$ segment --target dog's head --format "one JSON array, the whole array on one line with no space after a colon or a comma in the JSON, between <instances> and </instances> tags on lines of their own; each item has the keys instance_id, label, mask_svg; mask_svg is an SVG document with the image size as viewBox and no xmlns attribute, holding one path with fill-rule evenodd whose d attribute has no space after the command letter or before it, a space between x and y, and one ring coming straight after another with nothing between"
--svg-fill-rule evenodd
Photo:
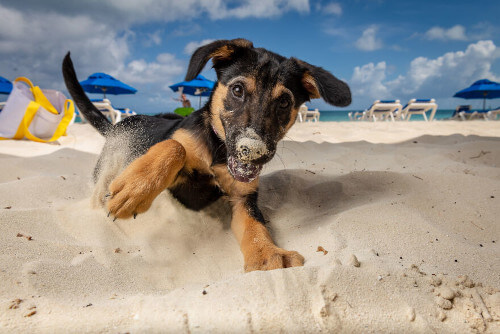
<instances>
[{"instance_id":1,"label":"dog's head","mask_svg":"<svg viewBox=\"0 0 500 334\"><path fill-rule=\"evenodd\" d=\"M210 100L210 125L219 138L224 141L227 147L228 168L234 178L242 182L250 182L258 176L263 164L271 160L275 153L277 144L295 122L300 106L305 102L315 98L323 98L327 103L338 106L348 106L352 100L349 87L326 70L294 58L286 58L262 48L254 48L252 42L243 39L219 40L198 48L192 56L185 80L193 80L211 58L217 74L218 80Z\"/></svg>"}]
</instances>

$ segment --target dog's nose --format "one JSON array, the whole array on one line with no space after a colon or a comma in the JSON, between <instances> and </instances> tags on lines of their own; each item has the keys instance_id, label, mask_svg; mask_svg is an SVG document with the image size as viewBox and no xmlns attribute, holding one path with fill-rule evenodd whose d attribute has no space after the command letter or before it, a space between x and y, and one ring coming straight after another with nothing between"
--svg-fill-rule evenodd
<instances>
[{"instance_id":1,"label":"dog's nose","mask_svg":"<svg viewBox=\"0 0 500 334\"><path fill-rule=\"evenodd\" d=\"M248 138L244 137L239 139L236 144L236 150L238 154L238 159L244 162L250 162L256 160L260 158L268 152L267 148L264 142L260 139Z\"/></svg>"}]
</instances>

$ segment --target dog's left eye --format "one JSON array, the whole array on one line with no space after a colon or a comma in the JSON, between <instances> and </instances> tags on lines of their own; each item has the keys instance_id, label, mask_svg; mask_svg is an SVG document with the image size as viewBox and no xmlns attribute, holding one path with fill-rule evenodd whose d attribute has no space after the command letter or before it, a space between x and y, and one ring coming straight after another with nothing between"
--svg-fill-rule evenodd
<instances>
[{"instance_id":1,"label":"dog's left eye","mask_svg":"<svg viewBox=\"0 0 500 334\"><path fill-rule=\"evenodd\" d=\"M242 85L237 84L232 87L232 92L235 97L242 98L244 94L244 90Z\"/></svg>"},{"instance_id":2,"label":"dog's left eye","mask_svg":"<svg viewBox=\"0 0 500 334\"><path fill-rule=\"evenodd\" d=\"M290 105L290 101L286 97L282 97L279 102L279 107L283 109L285 109L289 107Z\"/></svg>"}]
</instances>

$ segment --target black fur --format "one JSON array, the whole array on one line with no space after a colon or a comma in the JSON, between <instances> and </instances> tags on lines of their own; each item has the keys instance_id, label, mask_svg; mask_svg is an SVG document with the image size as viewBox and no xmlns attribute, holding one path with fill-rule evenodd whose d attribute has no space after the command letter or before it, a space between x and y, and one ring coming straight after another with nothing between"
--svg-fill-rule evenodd
<instances>
[{"instance_id":1,"label":"black fur","mask_svg":"<svg viewBox=\"0 0 500 334\"><path fill-rule=\"evenodd\" d=\"M300 65L308 71L310 75L314 78L316 82L321 96L327 103L338 106L348 106L351 102L351 97L350 90L347 84L339 80L329 72L320 67L314 66L303 61L299 61L295 59Z\"/></svg>"},{"instance_id":2,"label":"black fur","mask_svg":"<svg viewBox=\"0 0 500 334\"><path fill-rule=\"evenodd\" d=\"M77 98L79 99L74 99L77 106L80 111L85 110L85 117L89 123L97 129L101 134L105 136L112 126L108 120L91 102L88 98ZM70 57L70 52L68 52L63 62L63 74L68 91L70 92L72 96L86 96L77 79L76 73L75 73L72 61Z\"/></svg>"},{"instance_id":3,"label":"black fur","mask_svg":"<svg viewBox=\"0 0 500 334\"><path fill-rule=\"evenodd\" d=\"M257 204L258 197L258 193L257 191L246 196L246 205L248 209L250 216L257 220L259 222L263 224L267 223L264 217Z\"/></svg>"}]
</instances>

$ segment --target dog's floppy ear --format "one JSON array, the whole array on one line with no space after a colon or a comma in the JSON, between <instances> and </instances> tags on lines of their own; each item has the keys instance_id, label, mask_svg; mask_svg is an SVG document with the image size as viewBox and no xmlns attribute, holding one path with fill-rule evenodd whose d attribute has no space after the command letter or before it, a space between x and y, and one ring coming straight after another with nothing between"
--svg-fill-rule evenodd
<instances>
[{"instance_id":1,"label":"dog's floppy ear","mask_svg":"<svg viewBox=\"0 0 500 334\"><path fill-rule=\"evenodd\" d=\"M218 40L198 48L193 54L191 58L185 80L189 81L195 78L202 70L211 57L215 67L222 62L231 60L235 52L239 48L253 48L253 44L249 40L239 38L240 39L226 40Z\"/></svg>"},{"instance_id":2,"label":"dog's floppy ear","mask_svg":"<svg viewBox=\"0 0 500 334\"><path fill-rule=\"evenodd\" d=\"M329 104L337 106L348 106L351 102L351 94L349 86L344 82L338 79L329 72L320 67L312 65L300 60L296 59L295 60L304 70L301 81L302 85L308 93L311 99L322 98Z\"/></svg>"}]
</instances>

